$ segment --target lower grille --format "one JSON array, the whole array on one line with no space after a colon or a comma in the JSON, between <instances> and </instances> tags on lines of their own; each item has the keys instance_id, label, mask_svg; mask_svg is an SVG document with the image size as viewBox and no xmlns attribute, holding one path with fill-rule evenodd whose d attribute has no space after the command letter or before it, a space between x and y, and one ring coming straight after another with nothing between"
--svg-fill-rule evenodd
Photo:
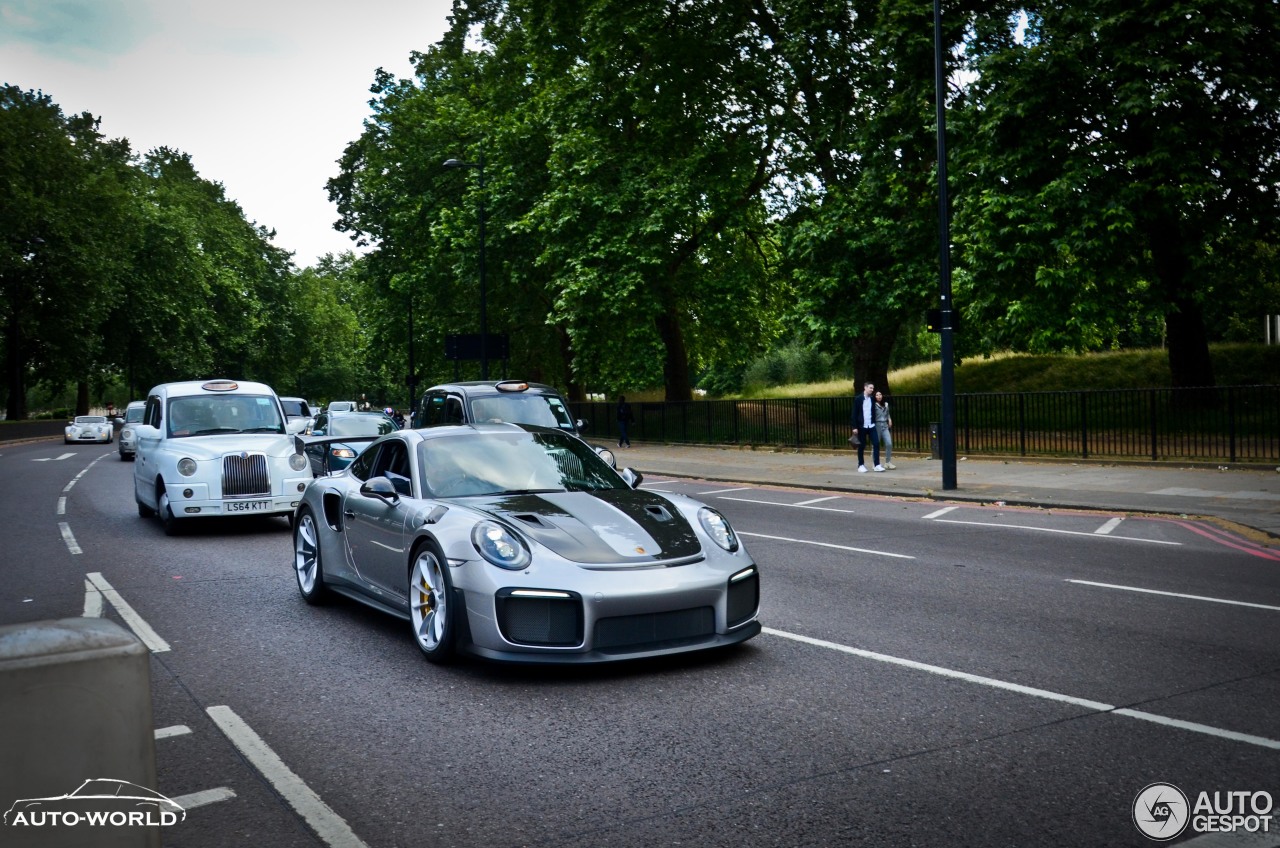
<instances>
[{"instance_id":1,"label":"lower grille","mask_svg":"<svg viewBox=\"0 0 1280 848\"><path fill-rule=\"evenodd\" d=\"M577 597L523 597L509 592L499 592L496 598L496 608L498 624L504 638L515 644L557 647L573 647L581 644L583 640L583 623L581 599Z\"/></svg>"},{"instance_id":2,"label":"lower grille","mask_svg":"<svg viewBox=\"0 0 1280 848\"><path fill-rule=\"evenodd\" d=\"M715 635L715 617L714 608L708 606L668 612L604 618L596 622L594 645L597 650L633 649L651 645L704 638Z\"/></svg>"},{"instance_id":3,"label":"lower grille","mask_svg":"<svg viewBox=\"0 0 1280 848\"><path fill-rule=\"evenodd\" d=\"M741 577L735 582L730 582L728 590L727 621L729 627L733 627L750 619L755 613L759 605L759 573L753 570L748 576Z\"/></svg>"},{"instance_id":4,"label":"lower grille","mask_svg":"<svg viewBox=\"0 0 1280 848\"><path fill-rule=\"evenodd\" d=\"M223 466L222 492L224 497L237 497L271 495L272 490L270 476L265 455L259 454L229 454L224 456Z\"/></svg>"}]
</instances>

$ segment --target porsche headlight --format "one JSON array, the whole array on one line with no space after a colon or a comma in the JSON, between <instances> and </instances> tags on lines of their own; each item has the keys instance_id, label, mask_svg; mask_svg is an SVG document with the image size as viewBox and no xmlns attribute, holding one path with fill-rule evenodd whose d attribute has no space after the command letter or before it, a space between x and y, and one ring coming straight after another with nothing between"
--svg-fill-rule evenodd
<instances>
[{"instance_id":1,"label":"porsche headlight","mask_svg":"<svg viewBox=\"0 0 1280 848\"><path fill-rule=\"evenodd\" d=\"M296 453L289 456L289 465L292 470L298 472L303 471L308 465L308 459L302 454Z\"/></svg>"},{"instance_id":2,"label":"porsche headlight","mask_svg":"<svg viewBox=\"0 0 1280 848\"><path fill-rule=\"evenodd\" d=\"M719 512L707 507L702 507L698 513L698 519L703 529L717 545L729 552L733 552L738 549L739 543L736 535L726 519Z\"/></svg>"},{"instance_id":3,"label":"porsche headlight","mask_svg":"<svg viewBox=\"0 0 1280 848\"><path fill-rule=\"evenodd\" d=\"M177 462L177 470L182 476L189 477L193 476L196 472L197 468L197 464L193 459L184 457Z\"/></svg>"},{"instance_id":4,"label":"porsche headlight","mask_svg":"<svg viewBox=\"0 0 1280 848\"><path fill-rule=\"evenodd\" d=\"M522 542L503 526L491 521L481 521L472 529L472 541L475 548L485 560L504 569L515 570L523 569L529 564L531 557Z\"/></svg>"}]
</instances>

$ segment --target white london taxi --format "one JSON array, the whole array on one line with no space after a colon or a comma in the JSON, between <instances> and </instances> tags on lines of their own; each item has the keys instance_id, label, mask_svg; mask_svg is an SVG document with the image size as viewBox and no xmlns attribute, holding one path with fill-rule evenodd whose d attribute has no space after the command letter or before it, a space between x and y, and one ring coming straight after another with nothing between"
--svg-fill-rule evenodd
<instances>
[{"instance_id":1,"label":"white london taxi","mask_svg":"<svg viewBox=\"0 0 1280 848\"><path fill-rule=\"evenodd\" d=\"M142 518L158 514L168 535L175 535L187 519L233 515L292 515L313 475L295 437L305 426L305 421L288 422L275 391L263 383L217 379L163 384L149 391L141 423L133 425L137 445L134 475L135 500Z\"/></svg>"}]
</instances>

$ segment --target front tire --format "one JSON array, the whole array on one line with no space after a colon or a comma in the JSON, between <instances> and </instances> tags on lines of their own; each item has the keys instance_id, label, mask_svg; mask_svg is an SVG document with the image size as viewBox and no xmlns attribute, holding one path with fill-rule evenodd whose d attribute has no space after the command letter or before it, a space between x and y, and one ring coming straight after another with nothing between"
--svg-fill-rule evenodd
<instances>
[{"instance_id":1,"label":"front tire","mask_svg":"<svg viewBox=\"0 0 1280 848\"><path fill-rule=\"evenodd\" d=\"M309 604L317 604L325 598L327 590L323 574L318 528L313 515L309 509L303 508L294 524L295 574L299 590L304 600Z\"/></svg>"},{"instance_id":2,"label":"front tire","mask_svg":"<svg viewBox=\"0 0 1280 848\"><path fill-rule=\"evenodd\" d=\"M434 663L445 663L454 657L456 647L454 609L452 602L452 587L446 564L429 543L416 548L409 573L409 598L411 621L415 641L427 660Z\"/></svg>"},{"instance_id":3,"label":"front tire","mask_svg":"<svg viewBox=\"0 0 1280 848\"><path fill-rule=\"evenodd\" d=\"M162 491L158 498L158 513L166 535L171 537L181 535L185 525L175 516L167 491Z\"/></svg>"}]
</instances>

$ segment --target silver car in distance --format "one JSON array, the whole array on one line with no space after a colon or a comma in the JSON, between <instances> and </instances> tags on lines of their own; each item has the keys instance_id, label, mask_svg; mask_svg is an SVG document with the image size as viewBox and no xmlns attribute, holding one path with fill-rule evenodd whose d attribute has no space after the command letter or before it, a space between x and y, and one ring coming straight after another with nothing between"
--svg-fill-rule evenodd
<instances>
[{"instance_id":1,"label":"silver car in distance","mask_svg":"<svg viewBox=\"0 0 1280 848\"><path fill-rule=\"evenodd\" d=\"M409 621L416 644L430 662L443 662L460 653L515 663L597 663L711 649L741 643L759 633L759 571L724 516L694 499L638 489L640 475L629 469L615 471L578 437L554 429L512 424L477 424L400 431L378 438L344 471L312 481L294 518L294 571L302 597L313 605L333 591Z\"/></svg>"}]
</instances>

